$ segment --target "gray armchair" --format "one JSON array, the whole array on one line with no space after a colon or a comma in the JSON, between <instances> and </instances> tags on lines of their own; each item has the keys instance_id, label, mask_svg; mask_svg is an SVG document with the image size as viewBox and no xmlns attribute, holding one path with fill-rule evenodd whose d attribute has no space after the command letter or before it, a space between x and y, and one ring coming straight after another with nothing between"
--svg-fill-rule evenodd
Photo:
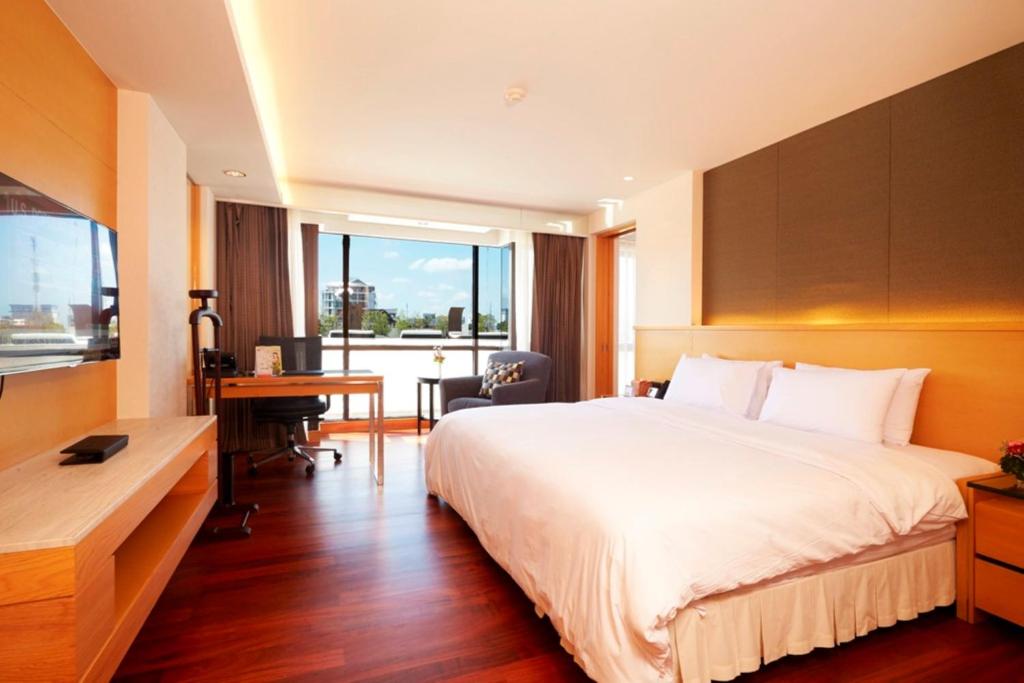
<instances>
[{"instance_id":1,"label":"gray armchair","mask_svg":"<svg viewBox=\"0 0 1024 683\"><path fill-rule=\"evenodd\" d=\"M508 351L493 353L489 359L503 363L524 361L523 375L517 382L496 387L492 390L492 398L486 398L479 395L483 379L482 375L442 379L440 383L440 398L442 415L462 409L489 406L537 403L545 403L551 370L551 358L541 353Z\"/></svg>"}]
</instances>

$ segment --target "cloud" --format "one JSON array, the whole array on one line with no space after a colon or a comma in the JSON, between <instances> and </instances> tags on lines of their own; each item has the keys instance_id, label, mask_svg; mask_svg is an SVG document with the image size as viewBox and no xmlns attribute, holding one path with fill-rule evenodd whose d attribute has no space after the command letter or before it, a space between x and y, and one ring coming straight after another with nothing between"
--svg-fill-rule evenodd
<instances>
[{"instance_id":1,"label":"cloud","mask_svg":"<svg viewBox=\"0 0 1024 683\"><path fill-rule=\"evenodd\" d=\"M386 292L382 292L377 294L377 299L379 303L386 303L394 301L397 296L393 293Z\"/></svg>"},{"instance_id":2,"label":"cloud","mask_svg":"<svg viewBox=\"0 0 1024 683\"><path fill-rule=\"evenodd\" d=\"M455 290L455 287L449 284L445 283L439 283L434 287L438 290L446 291Z\"/></svg>"},{"instance_id":3,"label":"cloud","mask_svg":"<svg viewBox=\"0 0 1024 683\"><path fill-rule=\"evenodd\" d=\"M427 259L421 258L414 261L410 264L409 268L413 270L422 270L429 273L453 271L470 270L472 266L472 258L468 258L460 259L452 257L440 257Z\"/></svg>"},{"instance_id":4,"label":"cloud","mask_svg":"<svg viewBox=\"0 0 1024 683\"><path fill-rule=\"evenodd\" d=\"M464 301L469 299L470 297L469 293L464 291L460 291L455 293L452 297L452 301Z\"/></svg>"},{"instance_id":5,"label":"cloud","mask_svg":"<svg viewBox=\"0 0 1024 683\"><path fill-rule=\"evenodd\" d=\"M422 290L418 292L418 296L429 299L435 299L439 296L437 292L432 290Z\"/></svg>"},{"instance_id":6,"label":"cloud","mask_svg":"<svg viewBox=\"0 0 1024 683\"><path fill-rule=\"evenodd\" d=\"M400 255L398 251L390 250L383 253L383 259L394 259L399 258Z\"/></svg>"},{"instance_id":7,"label":"cloud","mask_svg":"<svg viewBox=\"0 0 1024 683\"><path fill-rule=\"evenodd\" d=\"M392 278L392 282L402 284L411 282L411 278L404 277L398 276L400 277L396 277Z\"/></svg>"}]
</instances>

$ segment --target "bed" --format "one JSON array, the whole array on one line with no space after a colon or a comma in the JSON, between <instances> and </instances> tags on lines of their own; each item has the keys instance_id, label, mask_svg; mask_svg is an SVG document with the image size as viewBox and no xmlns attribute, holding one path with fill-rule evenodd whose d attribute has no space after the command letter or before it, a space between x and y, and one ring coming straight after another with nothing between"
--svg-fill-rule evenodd
<instances>
[{"instance_id":1,"label":"bed","mask_svg":"<svg viewBox=\"0 0 1024 683\"><path fill-rule=\"evenodd\" d=\"M507 571L558 631L564 645L590 677L600 681L726 681L782 656L831 646L955 600L954 524L967 515L955 480L995 470L993 463L943 450L865 443L753 421L725 413L649 399L625 398L459 412L445 417L427 440L424 469L428 491L448 502L473 529L486 551Z\"/></svg>"}]
</instances>

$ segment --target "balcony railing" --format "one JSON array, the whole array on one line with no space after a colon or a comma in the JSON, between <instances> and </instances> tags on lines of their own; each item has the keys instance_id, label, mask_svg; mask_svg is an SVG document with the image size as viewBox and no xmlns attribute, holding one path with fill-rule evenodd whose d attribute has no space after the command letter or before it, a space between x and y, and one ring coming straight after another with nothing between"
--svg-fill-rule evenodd
<instances>
[{"instance_id":1,"label":"balcony railing","mask_svg":"<svg viewBox=\"0 0 1024 683\"><path fill-rule=\"evenodd\" d=\"M385 417L411 417L416 413L417 376L438 377L438 368L433 359L433 347L442 346L445 359L440 368L442 378L473 375L473 353L477 354L479 372L483 372L488 358L492 353L509 349L508 338L492 338L480 339L475 346L471 337L457 338L352 338L348 339L349 369L365 369L384 376ZM345 339L325 337L323 341L323 366L325 370L339 370L344 368ZM368 415L368 400L360 396L351 396L348 402L348 419L365 419ZM345 420L344 403L341 397L335 397L326 420ZM440 416L440 408L435 395L435 414ZM424 387L424 412L428 398Z\"/></svg>"}]
</instances>

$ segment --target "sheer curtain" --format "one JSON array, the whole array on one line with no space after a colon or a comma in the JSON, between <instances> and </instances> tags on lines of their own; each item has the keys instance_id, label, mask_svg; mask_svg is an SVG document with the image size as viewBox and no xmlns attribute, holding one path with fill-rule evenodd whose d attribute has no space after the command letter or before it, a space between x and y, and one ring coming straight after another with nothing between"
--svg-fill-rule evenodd
<instances>
[{"instance_id":1,"label":"sheer curtain","mask_svg":"<svg viewBox=\"0 0 1024 683\"><path fill-rule=\"evenodd\" d=\"M305 276L304 259L304 237L301 223L297 211L287 210L287 251L293 334L297 336L304 336L306 326L305 315L305 293L304 280Z\"/></svg>"},{"instance_id":2,"label":"sheer curtain","mask_svg":"<svg viewBox=\"0 0 1024 683\"><path fill-rule=\"evenodd\" d=\"M616 280L615 284L616 296L615 308L616 320L616 352L615 363L617 383L616 390L619 395L623 395L635 376L635 337L636 311L636 240L635 231L619 236L615 241L615 272Z\"/></svg>"},{"instance_id":3,"label":"sheer curtain","mask_svg":"<svg viewBox=\"0 0 1024 683\"><path fill-rule=\"evenodd\" d=\"M534 265L533 260L533 247L532 234L526 231L514 230L509 232L508 241L514 245L515 253L515 265L514 272L515 286L514 299L516 308L515 317L516 350L529 350L531 346L532 318L533 284Z\"/></svg>"}]
</instances>

